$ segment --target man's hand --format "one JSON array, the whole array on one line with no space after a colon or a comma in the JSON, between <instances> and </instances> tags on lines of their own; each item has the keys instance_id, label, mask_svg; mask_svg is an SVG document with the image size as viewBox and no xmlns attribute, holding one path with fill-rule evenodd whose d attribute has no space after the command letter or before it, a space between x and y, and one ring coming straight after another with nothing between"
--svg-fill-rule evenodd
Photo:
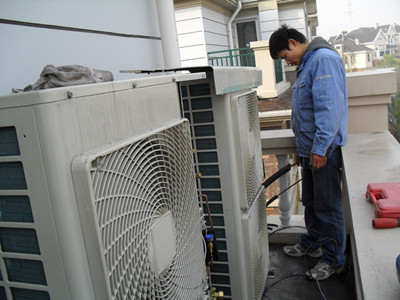
<instances>
[{"instance_id":1,"label":"man's hand","mask_svg":"<svg viewBox=\"0 0 400 300\"><path fill-rule=\"evenodd\" d=\"M315 170L317 170L324 167L326 165L327 161L327 157L325 156L321 156L312 153L310 157L310 163L311 167Z\"/></svg>"}]
</instances>

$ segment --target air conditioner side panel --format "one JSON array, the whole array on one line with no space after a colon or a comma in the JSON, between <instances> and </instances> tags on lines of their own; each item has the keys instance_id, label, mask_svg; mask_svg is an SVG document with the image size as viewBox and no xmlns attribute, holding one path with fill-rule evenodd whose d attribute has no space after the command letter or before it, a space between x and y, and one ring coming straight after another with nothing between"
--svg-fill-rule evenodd
<instances>
[{"instance_id":1,"label":"air conditioner side panel","mask_svg":"<svg viewBox=\"0 0 400 300\"><path fill-rule=\"evenodd\" d=\"M36 290L44 297L48 296L52 299L70 299L68 285L74 283L69 281L65 275L61 247L54 217L54 207L51 200L44 162L45 158L42 154L36 116L32 107L0 109L0 128L15 128L17 143L20 151L18 155L0 157L0 162L21 162L26 185L26 189L0 190L0 196L4 199L10 196L9 201L13 201L18 197L23 197L30 207L32 215L32 223L17 221L0 222L0 229L17 228L24 230L35 230L39 251L38 255L19 252L6 252L4 243L0 266L3 280L8 277L9 271L4 263L7 258L16 258L25 261L34 261L39 267L42 263L46 284L27 284L11 280L5 287L9 300L14 287L29 291ZM90 291L90 287L84 284L88 282L84 271L79 271L76 277L80 285L84 286L84 290ZM91 297L90 292L85 292L81 297ZM79 257L75 258L79 263ZM20 277L24 275L15 274Z\"/></svg>"},{"instance_id":2,"label":"air conditioner side panel","mask_svg":"<svg viewBox=\"0 0 400 300\"><path fill-rule=\"evenodd\" d=\"M245 188L244 181L242 177L243 171L241 159L237 160L239 154L234 133L234 125L232 121L232 114L230 102L230 95L213 95L213 106L215 117L215 128L217 140L218 160L221 176L221 190L223 199L224 213L224 229L226 236L229 272L230 276L230 286L232 299L242 299L242 296L248 294L247 290L248 286L246 281L247 275L247 270L245 254L245 248L249 246L245 243L241 221L242 212L240 207L240 203L245 197Z\"/></svg>"}]
</instances>

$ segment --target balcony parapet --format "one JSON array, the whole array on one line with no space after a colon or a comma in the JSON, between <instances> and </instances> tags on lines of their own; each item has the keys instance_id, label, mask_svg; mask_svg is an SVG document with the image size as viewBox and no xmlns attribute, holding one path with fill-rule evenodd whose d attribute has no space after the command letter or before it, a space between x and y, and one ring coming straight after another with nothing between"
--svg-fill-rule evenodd
<instances>
[{"instance_id":1,"label":"balcony parapet","mask_svg":"<svg viewBox=\"0 0 400 300\"><path fill-rule=\"evenodd\" d=\"M400 182L400 145L388 131L370 133L349 133L347 144L342 149L344 174L343 179L343 192L347 226L351 241L352 259L354 268L357 296L358 300L393 299L399 299L400 288L395 269L395 259L400 253L400 228L374 229L371 220L375 217L374 205L365 198L367 185L371 183L392 182Z\"/></svg>"},{"instance_id":2,"label":"balcony parapet","mask_svg":"<svg viewBox=\"0 0 400 300\"><path fill-rule=\"evenodd\" d=\"M396 93L397 82L395 69L377 69L368 71L347 73L348 99L349 112L348 123L348 133L375 132L388 130L388 106L391 102L391 95Z\"/></svg>"},{"instance_id":3,"label":"balcony parapet","mask_svg":"<svg viewBox=\"0 0 400 300\"><path fill-rule=\"evenodd\" d=\"M275 130L261 131L260 135L261 135L262 154L265 155L296 154L296 149L294 135L291 129L282 129L280 130Z\"/></svg>"}]
</instances>

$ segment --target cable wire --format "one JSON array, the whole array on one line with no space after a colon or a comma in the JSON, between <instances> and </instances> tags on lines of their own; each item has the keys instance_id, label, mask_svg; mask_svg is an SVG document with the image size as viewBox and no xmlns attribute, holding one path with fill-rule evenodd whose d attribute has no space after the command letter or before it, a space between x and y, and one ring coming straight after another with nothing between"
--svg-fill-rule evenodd
<instances>
[{"instance_id":1,"label":"cable wire","mask_svg":"<svg viewBox=\"0 0 400 300\"><path fill-rule=\"evenodd\" d=\"M327 296L326 295L323 291L318 280L311 275L311 269L307 261L307 255L308 251L310 251L316 243L321 243L321 245L329 241L333 241L335 246L335 252L334 257L336 257L337 253L337 241L334 239L329 237L325 237L317 240L306 249L306 252L304 256L304 261L307 269L311 277L308 276L304 274L288 274L281 277L270 285L264 292L264 296L266 296L267 292L276 284L281 281L287 278L295 276L304 276L304 277L312 279L315 283L320 294L322 300L328 300ZM321 235L321 232L309 228L304 226L294 225L290 225L292 226L287 226L279 228L270 233L268 236L269 237L277 232L287 229L292 228L299 228L316 233L316 234ZM336 261L335 261L333 266L335 267L336 265Z\"/></svg>"}]
</instances>

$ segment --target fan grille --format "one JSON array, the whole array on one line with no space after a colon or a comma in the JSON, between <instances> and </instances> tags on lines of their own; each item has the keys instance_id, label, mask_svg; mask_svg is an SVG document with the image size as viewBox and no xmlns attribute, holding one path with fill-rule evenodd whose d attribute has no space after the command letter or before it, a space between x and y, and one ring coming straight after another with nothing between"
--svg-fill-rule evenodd
<instances>
[{"instance_id":1,"label":"fan grille","mask_svg":"<svg viewBox=\"0 0 400 300\"><path fill-rule=\"evenodd\" d=\"M247 205L250 206L258 190L262 183L263 173L263 168L261 148L261 143L259 127L258 110L258 102L256 98L256 92L252 91L238 97L238 104L239 124L242 154L245 181Z\"/></svg>"},{"instance_id":2,"label":"fan grille","mask_svg":"<svg viewBox=\"0 0 400 300\"><path fill-rule=\"evenodd\" d=\"M138 141L95 159L92 163L91 175L95 209L100 233L101 242L104 249L105 266L108 272L111 291L113 299L197 299L202 295L205 276L204 255L195 182L190 135L187 120L160 132L152 134ZM149 245L152 225L167 212L171 212L176 234L176 253L166 268L159 274L151 268Z\"/></svg>"}]
</instances>

